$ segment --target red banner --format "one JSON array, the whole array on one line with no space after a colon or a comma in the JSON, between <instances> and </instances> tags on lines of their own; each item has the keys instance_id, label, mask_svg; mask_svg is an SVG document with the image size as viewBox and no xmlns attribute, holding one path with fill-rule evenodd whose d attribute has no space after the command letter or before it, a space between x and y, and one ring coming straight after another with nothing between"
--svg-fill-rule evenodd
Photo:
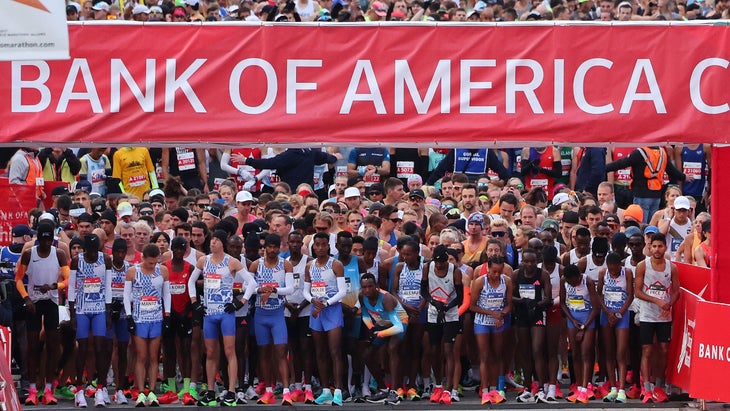
<instances>
[{"instance_id":1,"label":"red banner","mask_svg":"<svg viewBox=\"0 0 730 411\"><path fill-rule=\"evenodd\" d=\"M675 263L678 267L679 282L682 287L695 294L705 299L711 299L712 286L711 281L711 270L707 268L676 262Z\"/></svg>"},{"instance_id":2,"label":"red banner","mask_svg":"<svg viewBox=\"0 0 730 411\"><path fill-rule=\"evenodd\" d=\"M22 410L15 387L11 369L11 341L12 335L10 329L0 325L0 408L4 410Z\"/></svg>"},{"instance_id":3,"label":"red banner","mask_svg":"<svg viewBox=\"0 0 730 411\"><path fill-rule=\"evenodd\" d=\"M673 319L672 335L667 364L666 375L669 382L682 388L686 391L690 392L692 387L691 370L690 365L692 365L693 343L697 321L696 313L698 304L701 298L694 294L682 287L679 300L673 306Z\"/></svg>"},{"instance_id":4,"label":"red banner","mask_svg":"<svg viewBox=\"0 0 730 411\"><path fill-rule=\"evenodd\" d=\"M730 268L730 243L724 239L724 233L726 228L730 227L730 213L726 212L724 206L730 203L730 179L724 178L730 171L730 147L725 146L721 147L714 146L712 150L712 161L713 169L711 175L711 197L712 225L711 240L713 249L711 265L712 275L712 291L710 299L719 302L730 303L730 277L727 273Z\"/></svg>"},{"instance_id":5,"label":"red banner","mask_svg":"<svg viewBox=\"0 0 730 411\"><path fill-rule=\"evenodd\" d=\"M13 226L20 224L28 224L28 211L36 207L35 186L9 184L7 179L0 179L0 209L0 246L8 245L12 240L11 231Z\"/></svg>"},{"instance_id":6,"label":"red banner","mask_svg":"<svg viewBox=\"0 0 730 411\"><path fill-rule=\"evenodd\" d=\"M730 81L730 43L726 26L672 24L668 25L455 25L257 25L87 24L70 26L71 61L19 61L0 64L0 144L17 145L19 141L60 144L107 145L125 143L203 146L212 143L236 145L263 143L299 146L315 144L471 147L514 142L565 142L584 145L609 141L615 143L726 142L730 95L722 85Z\"/></svg>"}]
</instances>

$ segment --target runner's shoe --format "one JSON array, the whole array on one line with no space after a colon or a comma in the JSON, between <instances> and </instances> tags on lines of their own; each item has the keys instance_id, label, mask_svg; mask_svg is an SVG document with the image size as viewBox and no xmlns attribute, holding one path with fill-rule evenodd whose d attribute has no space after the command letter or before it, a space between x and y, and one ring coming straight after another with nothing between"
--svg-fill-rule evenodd
<instances>
[{"instance_id":1,"label":"runner's shoe","mask_svg":"<svg viewBox=\"0 0 730 411\"><path fill-rule=\"evenodd\" d=\"M402 387L396 390L396 392L399 398L402 400L405 398L406 392Z\"/></svg>"},{"instance_id":2,"label":"runner's shoe","mask_svg":"<svg viewBox=\"0 0 730 411\"><path fill-rule=\"evenodd\" d=\"M291 391L291 398L293 402L303 402L304 400L304 392L300 389L296 389L295 387L295 389Z\"/></svg>"},{"instance_id":3,"label":"runner's shoe","mask_svg":"<svg viewBox=\"0 0 730 411\"><path fill-rule=\"evenodd\" d=\"M103 394L101 390L97 390L94 396L94 406L98 408L105 407L105 404Z\"/></svg>"},{"instance_id":4,"label":"runner's shoe","mask_svg":"<svg viewBox=\"0 0 730 411\"><path fill-rule=\"evenodd\" d=\"M630 399L637 399L641 398L642 390L636 385L632 385L626 393L626 397Z\"/></svg>"},{"instance_id":5,"label":"runner's shoe","mask_svg":"<svg viewBox=\"0 0 730 411\"><path fill-rule=\"evenodd\" d=\"M414 388L410 388L407 392L407 396L408 400L413 401L419 401L421 398L418 394L417 390Z\"/></svg>"},{"instance_id":6,"label":"runner's shoe","mask_svg":"<svg viewBox=\"0 0 730 411\"><path fill-rule=\"evenodd\" d=\"M502 403L506 401L506 399L505 395L503 391L493 390L489 393L491 401L493 404L497 404Z\"/></svg>"},{"instance_id":7,"label":"runner's shoe","mask_svg":"<svg viewBox=\"0 0 730 411\"><path fill-rule=\"evenodd\" d=\"M217 406L218 402L213 391L208 390L203 394L200 397L197 403L198 406Z\"/></svg>"},{"instance_id":8,"label":"runner's shoe","mask_svg":"<svg viewBox=\"0 0 730 411\"><path fill-rule=\"evenodd\" d=\"M58 400L52 395L51 390L50 388L45 388L43 394L41 401L43 405L56 405L58 404Z\"/></svg>"},{"instance_id":9,"label":"runner's shoe","mask_svg":"<svg viewBox=\"0 0 730 411\"><path fill-rule=\"evenodd\" d=\"M577 398L579 393L580 393L580 390L576 389L576 392L567 396L565 399L569 402L573 403L577 402Z\"/></svg>"},{"instance_id":10,"label":"runner's shoe","mask_svg":"<svg viewBox=\"0 0 730 411\"><path fill-rule=\"evenodd\" d=\"M355 403L364 403L365 399L363 394L359 386L360 385L355 385L352 395L352 401ZM303 398L303 394L302 392L302 397L299 398Z\"/></svg>"},{"instance_id":11,"label":"runner's shoe","mask_svg":"<svg viewBox=\"0 0 730 411\"><path fill-rule=\"evenodd\" d=\"M505 376L505 386L509 386L510 391L511 390L516 390L518 391L524 389L524 386L520 384L514 379L514 373L510 373Z\"/></svg>"},{"instance_id":12,"label":"runner's shoe","mask_svg":"<svg viewBox=\"0 0 730 411\"><path fill-rule=\"evenodd\" d=\"M243 405L247 404L247 401L245 397L245 393L242 388L238 388L236 392L236 400L238 405Z\"/></svg>"},{"instance_id":13,"label":"runner's shoe","mask_svg":"<svg viewBox=\"0 0 730 411\"><path fill-rule=\"evenodd\" d=\"M256 400L260 397L258 393L256 392L254 387L250 385L246 391L245 395L248 401L249 400Z\"/></svg>"},{"instance_id":14,"label":"runner's shoe","mask_svg":"<svg viewBox=\"0 0 730 411\"><path fill-rule=\"evenodd\" d=\"M490 392L485 392L483 391L481 395L481 405L485 405L491 403L491 397Z\"/></svg>"},{"instance_id":15,"label":"runner's shoe","mask_svg":"<svg viewBox=\"0 0 730 411\"><path fill-rule=\"evenodd\" d=\"M603 401L606 402L615 402L618 396L618 392L616 388L612 387L610 391L603 397Z\"/></svg>"},{"instance_id":16,"label":"runner's shoe","mask_svg":"<svg viewBox=\"0 0 730 411\"><path fill-rule=\"evenodd\" d=\"M191 395L189 391L184 391L183 394L181 401L183 405L189 406L190 405L194 405L197 403L196 402L195 398Z\"/></svg>"},{"instance_id":17,"label":"runner's shoe","mask_svg":"<svg viewBox=\"0 0 730 411\"><path fill-rule=\"evenodd\" d=\"M147 396L147 401L146 405L150 407L159 407L160 403L155 393L151 391L150 391L148 395Z\"/></svg>"},{"instance_id":18,"label":"runner's shoe","mask_svg":"<svg viewBox=\"0 0 730 411\"><path fill-rule=\"evenodd\" d=\"M556 401L558 399L563 399L564 397L564 395L562 391L559 386L556 386L555 397Z\"/></svg>"},{"instance_id":19,"label":"runner's shoe","mask_svg":"<svg viewBox=\"0 0 730 411\"><path fill-rule=\"evenodd\" d=\"M314 397L313 393L311 389L305 389L304 394L304 400L305 404L313 404L315 400Z\"/></svg>"},{"instance_id":20,"label":"runner's shoe","mask_svg":"<svg viewBox=\"0 0 730 411\"><path fill-rule=\"evenodd\" d=\"M90 384L86 386L85 392L85 396L90 398L95 396L97 389L94 385Z\"/></svg>"},{"instance_id":21,"label":"runner's shoe","mask_svg":"<svg viewBox=\"0 0 730 411\"><path fill-rule=\"evenodd\" d=\"M641 395L641 402L644 403L651 403L654 401L653 394L651 391L643 391Z\"/></svg>"},{"instance_id":22,"label":"runner's shoe","mask_svg":"<svg viewBox=\"0 0 730 411\"><path fill-rule=\"evenodd\" d=\"M385 404L386 399L389 397L389 391L385 390L386 391L380 390L376 393L365 398L368 403L375 404Z\"/></svg>"},{"instance_id":23,"label":"runner's shoe","mask_svg":"<svg viewBox=\"0 0 730 411\"><path fill-rule=\"evenodd\" d=\"M385 400L385 404L388 405L395 405L399 404L402 400L402 396L398 395L397 391L390 390L386 399Z\"/></svg>"},{"instance_id":24,"label":"runner's shoe","mask_svg":"<svg viewBox=\"0 0 730 411\"><path fill-rule=\"evenodd\" d=\"M535 398L531 391L527 389L525 389L521 394L517 396L516 401L520 403L535 403Z\"/></svg>"},{"instance_id":25,"label":"runner's shoe","mask_svg":"<svg viewBox=\"0 0 730 411\"><path fill-rule=\"evenodd\" d=\"M294 402L292 398L292 394L289 392L284 392L283 394L283 398L281 404L281 405L286 406L292 406Z\"/></svg>"},{"instance_id":26,"label":"runner's shoe","mask_svg":"<svg viewBox=\"0 0 730 411\"><path fill-rule=\"evenodd\" d=\"M439 404L447 405L451 405L452 403L452 398L451 393L447 390L443 390L443 392L440 397Z\"/></svg>"},{"instance_id":27,"label":"runner's shoe","mask_svg":"<svg viewBox=\"0 0 730 411\"><path fill-rule=\"evenodd\" d=\"M83 390L78 390L74 396L74 407L79 408L87 408L87 403Z\"/></svg>"},{"instance_id":28,"label":"runner's shoe","mask_svg":"<svg viewBox=\"0 0 730 411\"><path fill-rule=\"evenodd\" d=\"M584 403L582 404L587 404L589 401L588 393L585 391L580 391L577 396L577 402Z\"/></svg>"},{"instance_id":29,"label":"runner's shoe","mask_svg":"<svg viewBox=\"0 0 730 411\"><path fill-rule=\"evenodd\" d=\"M588 383L588 385L586 388L586 394L588 399L591 400L595 400L596 398L595 392L595 388L592 383Z\"/></svg>"},{"instance_id":30,"label":"runner's shoe","mask_svg":"<svg viewBox=\"0 0 730 411\"><path fill-rule=\"evenodd\" d=\"M624 390L619 390L617 394L617 396L615 402L620 403L626 403L627 399L627 396Z\"/></svg>"},{"instance_id":31,"label":"runner's shoe","mask_svg":"<svg viewBox=\"0 0 730 411\"><path fill-rule=\"evenodd\" d=\"M259 382L254 389L256 393L260 396L263 395L266 390L266 386L264 382Z\"/></svg>"},{"instance_id":32,"label":"runner's shoe","mask_svg":"<svg viewBox=\"0 0 730 411\"><path fill-rule=\"evenodd\" d=\"M665 402L669 402L669 399L667 395L663 389L659 387L655 387L653 393L653 395L655 402L660 403Z\"/></svg>"},{"instance_id":33,"label":"runner's shoe","mask_svg":"<svg viewBox=\"0 0 730 411\"><path fill-rule=\"evenodd\" d=\"M37 388L30 388L28 392L28 395L25 401L25 405L38 405L38 393Z\"/></svg>"},{"instance_id":34,"label":"runner's shoe","mask_svg":"<svg viewBox=\"0 0 730 411\"><path fill-rule=\"evenodd\" d=\"M267 391L257 400L257 404L267 405L270 404L274 404L276 401L275 395L274 395L273 391Z\"/></svg>"},{"instance_id":35,"label":"runner's shoe","mask_svg":"<svg viewBox=\"0 0 730 411\"><path fill-rule=\"evenodd\" d=\"M136 400L135 407L145 407L146 405L146 401L147 401L146 397L144 393L139 393Z\"/></svg>"},{"instance_id":36,"label":"runner's shoe","mask_svg":"<svg viewBox=\"0 0 730 411\"><path fill-rule=\"evenodd\" d=\"M128 401L122 389L117 389L115 395L115 403L118 405L124 405L128 404Z\"/></svg>"},{"instance_id":37,"label":"runner's shoe","mask_svg":"<svg viewBox=\"0 0 730 411\"><path fill-rule=\"evenodd\" d=\"M227 392L222 401L222 405L233 407L237 404L236 394L234 392L228 391Z\"/></svg>"},{"instance_id":38,"label":"runner's shoe","mask_svg":"<svg viewBox=\"0 0 730 411\"><path fill-rule=\"evenodd\" d=\"M168 391L161 395L158 400L160 404L172 404L178 402L179 398L177 394L173 391Z\"/></svg>"},{"instance_id":39,"label":"runner's shoe","mask_svg":"<svg viewBox=\"0 0 730 411\"><path fill-rule=\"evenodd\" d=\"M435 403L439 403L442 395L443 395L444 391L442 387L435 387L430 397L430 402Z\"/></svg>"},{"instance_id":40,"label":"runner's shoe","mask_svg":"<svg viewBox=\"0 0 730 411\"><path fill-rule=\"evenodd\" d=\"M425 400L429 400L432 394L433 389L432 385L429 384L428 386L425 386L421 394L421 398Z\"/></svg>"},{"instance_id":41,"label":"runner's shoe","mask_svg":"<svg viewBox=\"0 0 730 411\"><path fill-rule=\"evenodd\" d=\"M535 402L540 403L548 403L547 399L547 395L543 392L545 391L540 390L535 396Z\"/></svg>"},{"instance_id":42,"label":"runner's shoe","mask_svg":"<svg viewBox=\"0 0 730 411\"><path fill-rule=\"evenodd\" d=\"M332 397L331 405L336 406L342 406L343 402L343 395L341 390L335 390L334 394Z\"/></svg>"},{"instance_id":43,"label":"runner's shoe","mask_svg":"<svg viewBox=\"0 0 730 411\"><path fill-rule=\"evenodd\" d=\"M58 398L66 399L67 400L71 400L75 398L75 393L71 388L72 386L67 385L60 387L62 386L57 387L54 391L54 396Z\"/></svg>"}]
</instances>

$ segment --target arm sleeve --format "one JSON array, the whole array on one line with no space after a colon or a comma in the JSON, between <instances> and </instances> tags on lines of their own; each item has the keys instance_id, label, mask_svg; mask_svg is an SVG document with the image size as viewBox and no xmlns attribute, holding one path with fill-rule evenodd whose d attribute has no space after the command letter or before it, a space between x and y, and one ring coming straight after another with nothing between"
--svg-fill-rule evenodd
<instances>
[{"instance_id":1,"label":"arm sleeve","mask_svg":"<svg viewBox=\"0 0 730 411\"><path fill-rule=\"evenodd\" d=\"M67 289L68 295L68 301L73 302L75 302L76 292L76 278L77 270L71 270L68 281L68 291Z\"/></svg>"},{"instance_id":2,"label":"arm sleeve","mask_svg":"<svg viewBox=\"0 0 730 411\"><path fill-rule=\"evenodd\" d=\"M368 311L364 309L362 311L362 320L364 324L369 330L373 328L374 324L372 319Z\"/></svg>"},{"instance_id":3,"label":"arm sleeve","mask_svg":"<svg viewBox=\"0 0 730 411\"><path fill-rule=\"evenodd\" d=\"M127 316L131 316L132 314L131 294L132 286L132 282L127 280L126 282L125 280L123 302L125 310Z\"/></svg>"},{"instance_id":4,"label":"arm sleeve","mask_svg":"<svg viewBox=\"0 0 730 411\"><path fill-rule=\"evenodd\" d=\"M345 276L341 277L337 277L337 284L338 290L336 294L327 300L327 304L331 305L341 301L345 296L347 292L347 286Z\"/></svg>"},{"instance_id":5,"label":"arm sleeve","mask_svg":"<svg viewBox=\"0 0 730 411\"><path fill-rule=\"evenodd\" d=\"M155 189L159 187L158 184L155 171L150 171L152 172L149 172L150 185L152 189Z\"/></svg>"},{"instance_id":6,"label":"arm sleeve","mask_svg":"<svg viewBox=\"0 0 730 411\"><path fill-rule=\"evenodd\" d=\"M18 264L16 267L15 277L16 283L16 287L18 291L22 298L28 297L28 293L24 284L23 283L23 279L26 273L27 265L22 264Z\"/></svg>"},{"instance_id":7,"label":"arm sleeve","mask_svg":"<svg viewBox=\"0 0 730 411\"><path fill-rule=\"evenodd\" d=\"M60 290L67 288L69 279L70 277L70 267L67 265L60 267L61 277L62 278L60 282L57 282L57 289Z\"/></svg>"},{"instance_id":8,"label":"arm sleeve","mask_svg":"<svg viewBox=\"0 0 730 411\"><path fill-rule=\"evenodd\" d=\"M112 279L113 277L112 270L108 269L105 272L105 304L111 304L113 300L112 295ZM70 286L71 276L70 274L69 279L69 288ZM70 292L70 287L69 290Z\"/></svg>"},{"instance_id":9,"label":"arm sleeve","mask_svg":"<svg viewBox=\"0 0 730 411\"><path fill-rule=\"evenodd\" d=\"M167 280L163 282L162 291L163 305L164 309L164 313L169 315L171 311L171 301L170 284L169 280Z\"/></svg>"},{"instance_id":10,"label":"arm sleeve","mask_svg":"<svg viewBox=\"0 0 730 411\"><path fill-rule=\"evenodd\" d=\"M67 149L64 153L66 161L68 163L71 174L75 175L79 174L81 168L81 164L80 160L76 157L70 149Z\"/></svg>"},{"instance_id":11,"label":"arm sleeve","mask_svg":"<svg viewBox=\"0 0 730 411\"><path fill-rule=\"evenodd\" d=\"M432 296L431 296L428 283L425 281L421 281L420 292L421 297L429 304L433 303L432 302Z\"/></svg>"},{"instance_id":12,"label":"arm sleeve","mask_svg":"<svg viewBox=\"0 0 730 411\"><path fill-rule=\"evenodd\" d=\"M448 170L453 169L455 160L455 150L451 149L432 172L426 182L426 185L433 185L437 181L443 177Z\"/></svg>"},{"instance_id":13,"label":"arm sleeve","mask_svg":"<svg viewBox=\"0 0 730 411\"><path fill-rule=\"evenodd\" d=\"M242 278L244 283L246 286L243 296L243 300L249 301L252 295L256 292L257 284L256 280L250 272L244 268L240 270L235 274Z\"/></svg>"},{"instance_id":14,"label":"arm sleeve","mask_svg":"<svg viewBox=\"0 0 730 411\"><path fill-rule=\"evenodd\" d=\"M292 272L289 272L285 273L285 287L278 287L276 288L276 292L277 294L282 296L287 295L291 295L294 291L294 281L293 274Z\"/></svg>"},{"instance_id":15,"label":"arm sleeve","mask_svg":"<svg viewBox=\"0 0 730 411\"><path fill-rule=\"evenodd\" d=\"M676 168L674 164L668 160L666 168L666 171L670 178L680 181L685 181L686 179L686 175Z\"/></svg>"},{"instance_id":16,"label":"arm sleeve","mask_svg":"<svg viewBox=\"0 0 730 411\"><path fill-rule=\"evenodd\" d=\"M226 152L224 152L221 157L220 162L220 168L224 171L228 173L233 175L237 174L237 169L234 167L230 165L230 154Z\"/></svg>"},{"instance_id":17,"label":"arm sleeve","mask_svg":"<svg viewBox=\"0 0 730 411\"><path fill-rule=\"evenodd\" d=\"M463 299L458 311L460 317L462 315L469 309L471 302L471 291L470 287L463 287L462 285L463 293L464 296Z\"/></svg>"},{"instance_id":18,"label":"arm sleeve","mask_svg":"<svg viewBox=\"0 0 730 411\"><path fill-rule=\"evenodd\" d=\"M488 149L487 158L487 167L497 173L500 179L504 181L508 181L510 177L509 172L497 156L496 152L492 149Z\"/></svg>"},{"instance_id":19,"label":"arm sleeve","mask_svg":"<svg viewBox=\"0 0 730 411\"><path fill-rule=\"evenodd\" d=\"M331 164L337 162L337 158L333 155L322 151L314 150L315 155L314 160L315 158L315 165L326 164Z\"/></svg>"},{"instance_id":20,"label":"arm sleeve","mask_svg":"<svg viewBox=\"0 0 730 411\"><path fill-rule=\"evenodd\" d=\"M551 169L539 167L538 171L547 175L553 178L560 178L562 175L562 168L561 161L559 160L553 162L553 165Z\"/></svg>"},{"instance_id":21,"label":"arm sleeve","mask_svg":"<svg viewBox=\"0 0 730 411\"><path fill-rule=\"evenodd\" d=\"M311 294L311 282L306 282L305 280L304 285L303 292L303 296L306 301L312 302L313 298Z\"/></svg>"},{"instance_id":22,"label":"arm sleeve","mask_svg":"<svg viewBox=\"0 0 730 411\"><path fill-rule=\"evenodd\" d=\"M191 299L196 297L197 296L196 291L196 283L202 271L198 268L196 267L191 274L191 275L188 281L188 290L189 296Z\"/></svg>"},{"instance_id":23,"label":"arm sleeve","mask_svg":"<svg viewBox=\"0 0 730 411\"><path fill-rule=\"evenodd\" d=\"M392 324L392 326L386 329L377 332L377 337L384 338L396 335L402 333L404 330L404 326L400 318L397 313L396 309L388 311L388 317Z\"/></svg>"}]
</instances>

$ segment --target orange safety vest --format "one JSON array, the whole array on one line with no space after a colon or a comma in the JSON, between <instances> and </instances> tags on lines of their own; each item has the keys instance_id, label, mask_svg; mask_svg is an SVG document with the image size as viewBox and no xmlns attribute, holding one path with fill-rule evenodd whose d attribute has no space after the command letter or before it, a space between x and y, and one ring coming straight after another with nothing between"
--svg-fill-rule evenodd
<instances>
[{"instance_id":1,"label":"orange safety vest","mask_svg":"<svg viewBox=\"0 0 730 411\"><path fill-rule=\"evenodd\" d=\"M644 171L644 176L647 180L647 188L650 190L657 191L661 190L663 183L663 177L667 164L667 154L663 148L651 148L647 146L638 149L647 164Z\"/></svg>"},{"instance_id":2,"label":"orange safety vest","mask_svg":"<svg viewBox=\"0 0 730 411\"><path fill-rule=\"evenodd\" d=\"M39 160L34 154L30 153L26 153L24 157L28 163L28 172L26 178L26 185L36 186L36 194L38 198L42 198L43 186L43 170Z\"/></svg>"}]
</instances>

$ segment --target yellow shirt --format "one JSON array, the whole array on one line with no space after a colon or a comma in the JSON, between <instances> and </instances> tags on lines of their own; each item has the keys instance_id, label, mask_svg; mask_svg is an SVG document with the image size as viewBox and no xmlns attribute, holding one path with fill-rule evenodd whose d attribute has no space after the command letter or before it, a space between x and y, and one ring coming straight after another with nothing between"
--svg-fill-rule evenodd
<instances>
[{"instance_id":1,"label":"yellow shirt","mask_svg":"<svg viewBox=\"0 0 730 411\"><path fill-rule=\"evenodd\" d=\"M125 192L143 198L143 193L151 188L151 183L149 177L149 173L154 172L154 166L147 148L139 147L126 147L120 149L114 153L113 160L113 177L121 180Z\"/></svg>"}]
</instances>

